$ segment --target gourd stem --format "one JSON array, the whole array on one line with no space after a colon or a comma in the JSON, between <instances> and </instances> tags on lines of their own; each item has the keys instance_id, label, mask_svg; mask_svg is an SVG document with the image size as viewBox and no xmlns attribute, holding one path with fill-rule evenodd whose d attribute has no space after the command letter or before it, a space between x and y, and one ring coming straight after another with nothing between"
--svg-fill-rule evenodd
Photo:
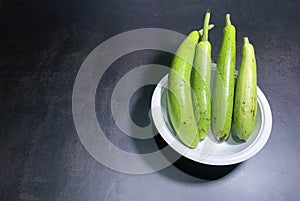
<instances>
[{"instance_id":1,"label":"gourd stem","mask_svg":"<svg viewBox=\"0 0 300 201\"><path fill-rule=\"evenodd\" d=\"M208 41L208 31L209 27L208 29L210 17L210 12L206 12L204 21L203 30L203 35L201 41Z\"/></svg>"},{"instance_id":2,"label":"gourd stem","mask_svg":"<svg viewBox=\"0 0 300 201\"><path fill-rule=\"evenodd\" d=\"M249 44L250 43L248 37L243 37L244 44Z\"/></svg>"},{"instance_id":3,"label":"gourd stem","mask_svg":"<svg viewBox=\"0 0 300 201\"><path fill-rule=\"evenodd\" d=\"M226 14L226 25L231 25L230 16L230 14Z\"/></svg>"}]
</instances>

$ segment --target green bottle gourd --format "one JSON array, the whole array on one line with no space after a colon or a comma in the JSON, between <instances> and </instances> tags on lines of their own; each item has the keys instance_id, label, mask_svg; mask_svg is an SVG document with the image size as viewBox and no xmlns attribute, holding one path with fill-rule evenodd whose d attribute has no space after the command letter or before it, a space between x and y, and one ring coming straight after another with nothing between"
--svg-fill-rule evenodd
<instances>
[{"instance_id":1,"label":"green bottle gourd","mask_svg":"<svg viewBox=\"0 0 300 201\"><path fill-rule=\"evenodd\" d=\"M254 50L254 47L249 43L249 39L246 37L244 37L244 43L242 49L242 58L240 67L236 83L235 95L234 110L234 129L237 135L241 140L246 141L250 136L255 127L257 108L257 81L256 62Z\"/></svg>"},{"instance_id":2,"label":"green bottle gourd","mask_svg":"<svg viewBox=\"0 0 300 201\"><path fill-rule=\"evenodd\" d=\"M203 29L203 33L199 43L197 44L196 49L194 61L194 67L192 71L192 87L194 94L194 104L196 119L198 119L198 129L200 139L204 139L207 135L210 127L211 113L210 87L211 71L211 45L208 39L208 30L210 15L208 11L205 16Z\"/></svg>"},{"instance_id":3,"label":"green bottle gourd","mask_svg":"<svg viewBox=\"0 0 300 201\"><path fill-rule=\"evenodd\" d=\"M212 96L212 130L215 137L218 141L225 141L229 136L231 128L232 120L233 107L234 89L234 75L236 59L236 31L235 27L231 24L230 20L230 16L228 13L226 16L226 25L223 30L223 38L222 43L219 54L217 64L217 69L215 74L214 81Z\"/></svg>"},{"instance_id":4,"label":"green bottle gourd","mask_svg":"<svg viewBox=\"0 0 300 201\"><path fill-rule=\"evenodd\" d=\"M194 58L195 51L199 38L199 31L192 31L182 43L179 47L172 61L171 65L171 69L168 78L168 85L167 106L169 118L174 129L177 135L182 142L189 147L194 148L198 145L199 137L198 132L197 121L196 121L193 109L192 99L190 81L192 66Z\"/></svg>"}]
</instances>

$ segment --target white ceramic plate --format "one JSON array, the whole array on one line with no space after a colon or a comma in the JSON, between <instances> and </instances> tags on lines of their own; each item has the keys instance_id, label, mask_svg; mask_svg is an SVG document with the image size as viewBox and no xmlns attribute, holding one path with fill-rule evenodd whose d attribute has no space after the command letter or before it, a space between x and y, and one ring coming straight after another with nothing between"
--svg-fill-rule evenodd
<instances>
[{"instance_id":1,"label":"white ceramic plate","mask_svg":"<svg viewBox=\"0 0 300 201\"><path fill-rule=\"evenodd\" d=\"M153 93L151 105L151 112L155 126L164 140L176 151L180 154L194 161L211 165L226 165L235 164L246 160L250 158L260 151L266 143L270 135L272 126L272 116L269 104L265 96L258 86L257 89L257 98L258 102L256 123L255 128L249 139L245 142L242 142L237 139L233 129L228 140L219 144L215 139L210 129L207 137L199 143L195 149L192 149L184 145L177 137L175 132L172 128L168 119L166 103L166 90L168 75L166 75L158 84ZM212 65L211 90L213 82L216 67L215 64Z\"/></svg>"}]
</instances>

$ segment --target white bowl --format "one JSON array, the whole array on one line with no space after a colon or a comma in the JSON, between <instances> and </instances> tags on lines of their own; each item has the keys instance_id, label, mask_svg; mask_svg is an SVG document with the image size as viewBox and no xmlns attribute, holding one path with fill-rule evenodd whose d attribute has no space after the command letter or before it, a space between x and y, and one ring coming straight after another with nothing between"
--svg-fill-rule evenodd
<instances>
[{"instance_id":1,"label":"white bowl","mask_svg":"<svg viewBox=\"0 0 300 201\"><path fill-rule=\"evenodd\" d=\"M269 104L265 96L258 86L257 89L257 102L258 102L256 123L255 128L249 139L245 142L239 141L232 128L230 136L227 141L219 143L216 141L210 128L207 138L199 142L198 146L194 150L184 145L177 137L175 132L172 128L167 115L166 98L166 90L168 75L165 75L155 88L152 98L151 107L151 112L155 126L162 137L172 148L180 154L194 161L211 165L226 165L235 164L246 160L252 157L262 149L266 143L270 135L272 127L272 116ZM214 63L212 66L211 89L212 87L216 66Z\"/></svg>"}]
</instances>

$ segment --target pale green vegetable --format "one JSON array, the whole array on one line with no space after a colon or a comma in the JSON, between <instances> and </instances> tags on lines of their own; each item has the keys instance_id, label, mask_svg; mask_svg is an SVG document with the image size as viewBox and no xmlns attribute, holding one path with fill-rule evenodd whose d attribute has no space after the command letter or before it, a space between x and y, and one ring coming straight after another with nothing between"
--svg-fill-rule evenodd
<instances>
[{"instance_id":1,"label":"pale green vegetable","mask_svg":"<svg viewBox=\"0 0 300 201\"><path fill-rule=\"evenodd\" d=\"M236 84L235 96L234 109L234 129L238 137L242 140L246 141L250 136L254 129L256 120L257 106L257 81L256 62L254 48L249 42L248 38L244 36L244 44L242 48L242 58Z\"/></svg>"}]
</instances>

